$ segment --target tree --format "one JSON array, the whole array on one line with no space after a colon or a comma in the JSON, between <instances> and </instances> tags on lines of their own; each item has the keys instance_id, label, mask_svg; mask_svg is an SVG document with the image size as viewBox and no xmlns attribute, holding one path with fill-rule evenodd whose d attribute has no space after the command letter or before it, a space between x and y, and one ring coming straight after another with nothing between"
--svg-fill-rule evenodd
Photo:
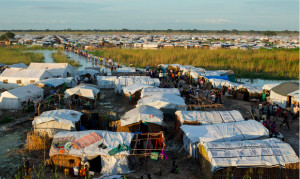
<instances>
[{"instance_id":1,"label":"tree","mask_svg":"<svg viewBox=\"0 0 300 179\"><path fill-rule=\"evenodd\" d=\"M238 30L234 29L233 28L232 33L237 34L238 34Z\"/></svg>"},{"instance_id":2,"label":"tree","mask_svg":"<svg viewBox=\"0 0 300 179\"><path fill-rule=\"evenodd\" d=\"M263 35L269 36L268 37L272 36L276 36L278 34L274 31L265 31L264 30Z\"/></svg>"},{"instance_id":3,"label":"tree","mask_svg":"<svg viewBox=\"0 0 300 179\"><path fill-rule=\"evenodd\" d=\"M6 33L0 36L0 40L7 40L11 39L15 37L15 34L11 32L6 32Z\"/></svg>"}]
</instances>

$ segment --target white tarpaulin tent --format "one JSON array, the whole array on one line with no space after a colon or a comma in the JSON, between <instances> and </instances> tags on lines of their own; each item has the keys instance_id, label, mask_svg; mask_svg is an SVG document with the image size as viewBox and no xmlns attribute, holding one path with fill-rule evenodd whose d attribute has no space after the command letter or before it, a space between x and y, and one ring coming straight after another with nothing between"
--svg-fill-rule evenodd
<instances>
[{"instance_id":1,"label":"white tarpaulin tent","mask_svg":"<svg viewBox=\"0 0 300 179\"><path fill-rule=\"evenodd\" d=\"M236 88L238 89L243 89L243 88L247 89L249 93L263 93L263 91L262 87L251 85L241 85Z\"/></svg>"},{"instance_id":2,"label":"white tarpaulin tent","mask_svg":"<svg viewBox=\"0 0 300 179\"><path fill-rule=\"evenodd\" d=\"M97 76L97 80L98 88L115 88L115 81L116 81L118 77L116 76Z\"/></svg>"},{"instance_id":3,"label":"white tarpaulin tent","mask_svg":"<svg viewBox=\"0 0 300 179\"><path fill-rule=\"evenodd\" d=\"M231 110L233 111L176 111L176 113L175 113L178 117L178 118L182 125L184 121L188 121L193 122L191 121L200 122L200 124L211 124L216 123L235 122L242 121L244 120L240 112L235 110Z\"/></svg>"},{"instance_id":4,"label":"white tarpaulin tent","mask_svg":"<svg viewBox=\"0 0 300 179\"><path fill-rule=\"evenodd\" d=\"M163 112L155 108L150 106L145 105L133 109L125 113L121 118L121 126L124 126L140 122L140 121L145 122L153 123L155 124L162 125L163 121Z\"/></svg>"},{"instance_id":5,"label":"white tarpaulin tent","mask_svg":"<svg viewBox=\"0 0 300 179\"><path fill-rule=\"evenodd\" d=\"M76 75L80 75L79 76L90 74L92 76L97 75L95 74L100 74L100 72L94 69L84 69L86 70L78 71Z\"/></svg>"},{"instance_id":6,"label":"white tarpaulin tent","mask_svg":"<svg viewBox=\"0 0 300 179\"><path fill-rule=\"evenodd\" d=\"M13 68L11 69L6 69L0 76L0 81L4 82L5 83L15 83L25 85L37 82L38 81L51 78L53 77L47 70L39 69L31 69Z\"/></svg>"},{"instance_id":7,"label":"white tarpaulin tent","mask_svg":"<svg viewBox=\"0 0 300 179\"><path fill-rule=\"evenodd\" d=\"M76 129L75 125L80 119L82 115L82 113L77 111L65 109L61 109L59 110L55 110L47 111L43 112L40 116L35 117L32 123L35 132L43 131L48 132L49 136L51 136L58 131L64 130L68 131Z\"/></svg>"},{"instance_id":8,"label":"white tarpaulin tent","mask_svg":"<svg viewBox=\"0 0 300 179\"><path fill-rule=\"evenodd\" d=\"M160 95L165 94L180 96L180 92L178 88L146 88L142 90L141 94L141 98L143 98L149 96L154 96L160 94Z\"/></svg>"},{"instance_id":9,"label":"white tarpaulin tent","mask_svg":"<svg viewBox=\"0 0 300 179\"><path fill-rule=\"evenodd\" d=\"M293 92L288 94L288 96L291 96L292 98L292 102L294 102L294 101L299 103L300 94L300 90L297 90Z\"/></svg>"},{"instance_id":10,"label":"white tarpaulin tent","mask_svg":"<svg viewBox=\"0 0 300 179\"><path fill-rule=\"evenodd\" d=\"M289 144L285 143L278 139L274 138L259 140L233 141L231 142L209 142L204 144L204 148L206 152L208 158L211 165L211 171L213 172L217 170L222 168L233 167L243 168L254 167L261 167L284 166L287 164L298 163L299 159L295 152Z\"/></svg>"},{"instance_id":11,"label":"white tarpaulin tent","mask_svg":"<svg viewBox=\"0 0 300 179\"><path fill-rule=\"evenodd\" d=\"M29 99L32 101L34 101L38 99L39 98L43 98L43 89L32 84L26 86L17 88L1 93L0 98L0 108L3 109L9 109L13 110L20 109L21 105L21 103L28 100Z\"/></svg>"},{"instance_id":12,"label":"white tarpaulin tent","mask_svg":"<svg viewBox=\"0 0 300 179\"><path fill-rule=\"evenodd\" d=\"M287 102L289 104L292 104L294 99L294 101L296 101L298 100L299 102L299 98L297 99L297 92L299 97L299 82L285 82L272 88L270 92L270 102L274 104L274 103L279 105L279 106L283 108L289 107L291 106L287 106ZM291 96L291 100L290 102L290 98ZM295 96L296 98L294 98Z\"/></svg>"},{"instance_id":13,"label":"white tarpaulin tent","mask_svg":"<svg viewBox=\"0 0 300 179\"><path fill-rule=\"evenodd\" d=\"M160 85L160 83L159 79L155 78L151 78L148 76L122 76L115 80L115 91L116 93L120 93L124 90L121 89L126 86L132 85L136 83L143 83L147 85L153 86L157 86L156 87Z\"/></svg>"},{"instance_id":14,"label":"white tarpaulin tent","mask_svg":"<svg viewBox=\"0 0 300 179\"><path fill-rule=\"evenodd\" d=\"M91 99L95 99L97 95L100 91L95 85L85 84L81 84L73 88L67 89L65 92L65 97L67 98L71 96L76 94L76 95Z\"/></svg>"},{"instance_id":15,"label":"white tarpaulin tent","mask_svg":"<svg viewBox=\"0 0 300 179\"><path fill-rule=\"evenodd\" d=\"M266 137L269 136L269 131L260 123L256 121L252 120L243 121L232 123L221 123L210 125L195 126L185 125L181 126L181 130L184 132L183 139L184 147L186 151L190 153L194 158L198 158L198 151L197 149L198 143L203 144L207 142L216 142L237 141L255 139L262 137Z\"/></svg>"},{"instance_id":16,"label":"white tarpaulin tent","mask_svg":"<svg viewBox=\"0 0 300 179\"><path fill-rule=\"evenodd\" d=\"M87 146L79 149L75 149L74 147L71 147L67 154L65 153L57 155L69 155L77 157L87 157L88 159L92 159L98 156L101 156L101 161L103 168L103 174L129 173L130 172L128 167L129 166L125 164L128 162L126 157L130 154L129 150L122 151L110 157L109 151L117 147L121 144L128 146L130 146L132 140L134 136L134 133L122 132L116 132L97 130L89 130L87 131L61 132L55 134L54 138L69 137L74 137L74 141L80 139L94 132L101 136L102 139ZM54 150L50 150L49 157L53 156L57 154L52 152ZM102 144L108 148L103 148L99 149L99 144ZM100 163L99 166L100 168Z\"/></svg>"},{"instance_id":17,"label":"white tarpaulin tent","mask_svg":"<svg viewBox=\"0 0 300 179\"><path fill-rule=\"evenodd\" d=\"M61 85L65 83L66 83L68 87L73 87L77 84L76 83L73 77L70 77L66 78L52 78L44 80L39 81L35 84L42 85L40 86L48 85L50 87L56 87Z\"/></svg>"},{"instance_id":18,"label":"white tarpaulin tent","mask_svg":"<svg viewBox=\"0 0 300 179\"><path fill-rule=\"evenodd\" d=\"M67 63L31 63L28 67L28 69L43 69L48 71L52 76L57 77L62 77L62 78L74 76L77 70L76 68L72 66Z\"/></svg>"},{"instance_id":19,"label":"white tarpaulin tent","mask_svg":"<svg viewBox=\"0 0 300 179\"><path fill-rule=\"evenodd\" d=\"M137 92L138 91L143 90L141 89L153 88L157 88L153 86L152 86L142 83L136 83L131 85L123 87L123 93L125 94L129 94L129 93L133 94Z\"/></svg>"},{"instance_id":20,"label":"white tarpaulin tent","mask_svg":"<svg viewBox=\"0 0 300 179\"><path fill-rule=\"evenodd\" d=\"M152 106L158 109L176 109L177 106L186 106L185 101L182 97L172 94L155 94L157 95L147 96L139 100L138 101L136 106L138 107L143 105L147 105Z\"/></svg>"},{"instance_id":21,"label":"white tarpaulin tent","mask_svg":"<svg viewBox=\"0 0 300 179\"><path fill-rule=\"evenodd\" d=\"M232 88L235 87L240 86L240 84L234 83L227 80L222 79L218 79L213 78L209 79L209 82L211 82L213 87L214 88L221 89L223 86Z\"/></svg>"},{"instance_id":22,"label":"white tarpaulin tent","mask_svg":"<svg viewBox=\"0 0 300 179\"><path fill-rule=\"evenodd\" d=\"M261 88L264 90L268 90L268 91L272 89L274 87L279 85L281 83L277 83L273 84L266 84Z\"/></svg>"},{"instance_id":23,"label":"white tarpaulin tent","mask_svg":"<svg viewBox=\"0 0 300 179\"><path fill-rule=\"evenodd\" d=\"M130 72L136 72L136 69L132 67L121 67L123 68L118 68L117 67L116 72L125 72L123 73Z\"/></svg>"}]
</instances>

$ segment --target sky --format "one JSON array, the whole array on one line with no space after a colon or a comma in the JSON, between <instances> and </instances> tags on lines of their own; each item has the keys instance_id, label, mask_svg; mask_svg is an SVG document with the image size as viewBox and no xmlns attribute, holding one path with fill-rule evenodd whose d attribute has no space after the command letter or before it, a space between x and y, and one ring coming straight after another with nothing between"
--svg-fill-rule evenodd
<instances>
[{"instance_id":1,"label":"sky","mask_svg":"<svg viewBox=\"0 0 300 179\"><path fill-rule=\"evenodd\" d=\"M34 29L38 30L51 29L51 30L76 29L140 29L147 30L156 29L160 30L171 29L188 29L211 30L230 30L234 29L241 30L299 30L299 0L0 0L0 30L25 29Z\"/></svg>"}]
</instances>

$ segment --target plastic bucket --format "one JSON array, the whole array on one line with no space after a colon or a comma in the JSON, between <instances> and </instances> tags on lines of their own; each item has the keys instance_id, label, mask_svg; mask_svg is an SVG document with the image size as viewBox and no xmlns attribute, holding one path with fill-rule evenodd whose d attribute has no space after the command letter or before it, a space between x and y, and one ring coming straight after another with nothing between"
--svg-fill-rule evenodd
<instances>
[{"instance_id":1,"label":"plastic bucket","mask_svg":"<svg viewBox=\"0 0 300 179\"><path fill-rule=\"evenodd\" d=\"M79 171L80 170L76 167L73 168L74 172L74 175L77 176L78 176Z\"/></svg>"}]
</instances>

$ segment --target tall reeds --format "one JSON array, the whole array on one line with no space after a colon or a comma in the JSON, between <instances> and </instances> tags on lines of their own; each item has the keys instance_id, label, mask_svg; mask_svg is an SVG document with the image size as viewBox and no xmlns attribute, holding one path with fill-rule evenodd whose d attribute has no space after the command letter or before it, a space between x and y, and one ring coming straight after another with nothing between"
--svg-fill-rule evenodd
<instances>
[{"instance_id":1,"label":"tall reeds","mask_svg":"<svg viewBox=\"0 0 300 179\"><path fill-rule=\"evenodd\" d=\"M44 62L44 58L43 54L39 53L28 52L24 51L24 48L19 48L15 47L11 46L13 47L1 47L0 50L0 62L7 65L19 63L23 63L27 65L28 65L32 62L37 62L39 63Z\"/></svg>"},{"instance_id":2,"label":"tall reeds","mask_svg":"<svg viewBox=\"0 0 300 179\"><path fill-rule=\"evenodd\" d=\"M108 49L98 49L92 53L96 55L115 59L119 62L126 64L132 63L138 67L144 67L147 65L155 67L159 64L171 64L192 65L198 67L202 67L208 70L234 70L237 77L247 77L271 79L299 79L299 49L289 50L291 49L275 49L269 50L265 49L251 50L229 49L219 49L215 50L203 49L188 49L178 48L154 50L135 49L106 48Z\"/></svg>"},{"instance_id":3,"label":"tall reeds","mask_svg":"<svg viewBox=\"0 0 300 179\"><path fill-rule=\"evenodd\" d=\"M54 62L59 63L68 63L68 64L73 66L76 67L80 66L79 62L73 60L67 57L67 55L65 55L61 49L58 49L56 53L52 53L52 57L54 61Z\"/></svg>"}]
</instances>

